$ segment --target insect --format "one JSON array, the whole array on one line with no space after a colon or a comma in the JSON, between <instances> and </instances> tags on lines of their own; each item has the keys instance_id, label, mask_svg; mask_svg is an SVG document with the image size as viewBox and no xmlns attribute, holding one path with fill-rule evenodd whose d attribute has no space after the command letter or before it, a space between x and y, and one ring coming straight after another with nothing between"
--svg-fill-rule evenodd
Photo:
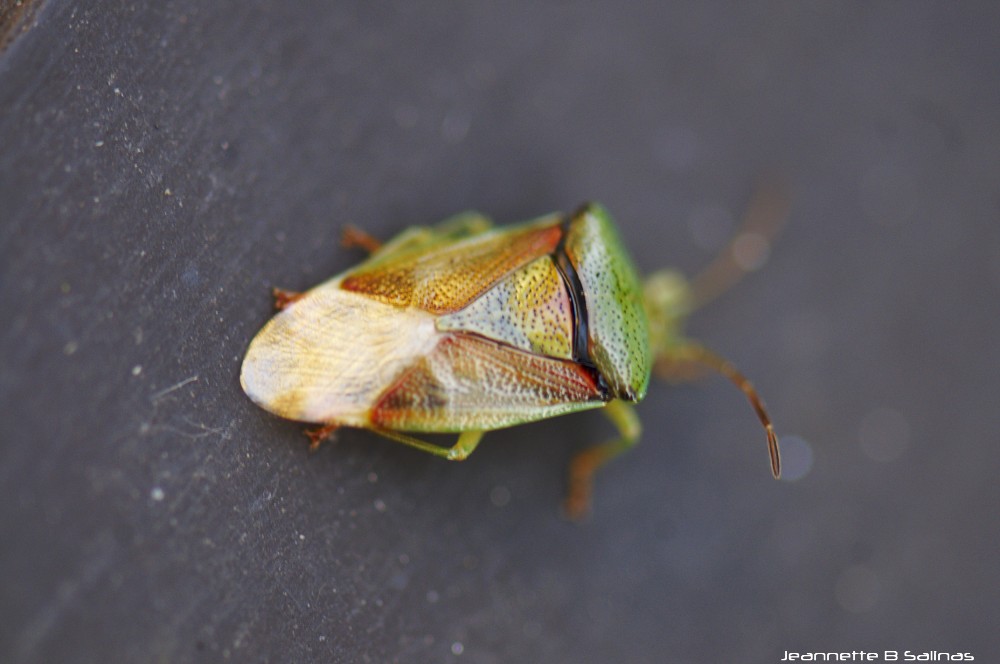
<instances>
[{"instance_id":1,"label":"insect","mask_svg":"<svg viewBox=\"0 0 1000 664\"><path fill-rule=\"evenodd\" d=\"M642 284L608 212L598 204L586 204L570 215L552 214L518 225L496 228L480 213L464 213L432 227L412 227L384 244L353 227L345 231L345 244L361 246L371 253L365 262L301 294L275 289L277 313L252 340L242 366L241 385L257 405L281 417L321 425L307 432L314 448L341 426L360 428L449 460L464 460L476 449L485 432L601 407L618 431L618 437L579 452L571 461L565 511L573 519L588 513L595 471L638 441L642 428L633 404L644 399L652 372L675 378L700 363L730 378L745 393L766 431L773 476L780 476L778 441L767 412L752 385L732 364L682 334L687 314L745 272L718 262L706 272L707 290L671 271L656 272ZM437 445L418 437L423 433L458 433L451 448Z\"/></svg>"}]
</instances>

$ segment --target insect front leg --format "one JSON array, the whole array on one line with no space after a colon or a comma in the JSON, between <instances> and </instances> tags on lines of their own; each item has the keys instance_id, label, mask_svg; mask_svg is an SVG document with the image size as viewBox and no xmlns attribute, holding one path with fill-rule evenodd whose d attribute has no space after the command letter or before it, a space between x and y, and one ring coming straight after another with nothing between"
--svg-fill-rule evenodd
<instances>
[{"instance_id":1,"label":"insect front leg","mask_svg":"<svg viewBox=\"0 0 1000 664\"><path fill-rule=\"evenodd\" d=\"M572 458L569 469L569 489L564 504L564 510L567 517L573 520L580 520L589 513L592 499L593 479L596 471L612 459L633 447L638 441L642 431L641 423L634 407L628 402L617 400L609 403L603 411L619 431L620 437L587 449Z\"/></svg>"},{"instance_id":2,"label":"insect front leg","mask_svg":"<svg viewBox=\"0 0 1000 664\"><path fill-rule=\"evenodd\" d=\"M459 461L466 459L476 448L485 432L481 431L467 431L460 434L456 443L451 447L443 447L408 435L393 431L373 428L374 433L409 446L448 460Z\"/></svg>"}]
</instances>

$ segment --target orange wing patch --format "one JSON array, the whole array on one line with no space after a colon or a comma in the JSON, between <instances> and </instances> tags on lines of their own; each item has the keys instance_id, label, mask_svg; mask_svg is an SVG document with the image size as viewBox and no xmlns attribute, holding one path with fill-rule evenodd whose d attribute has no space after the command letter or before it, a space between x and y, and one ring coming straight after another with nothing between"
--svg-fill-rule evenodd
<instances>
[{"instance_id":1,"label":"orange wing patch","mask_svg":"<svg viewBox=\"0 0 1000 664\"><path fill-rule=\"evenodd\" d=\"M551 217L514 232L493 233L489 232L424 253L402 258L387 264L377 264L367 269L363 267L342 279L341 288L361 293L384 302L400 306L413 306L435 314L449 313L463 308L490 288L505 275L531 261L554 250L562 235L558 217Z\"/></svg>"},{"instance_id":2,"label":"orange wing patch","mask_svg":"<svg viewBox=\"0 0 1000 664\"><path fill-rule=\"evenodd\" d=\"M453 432L478 429L490 430L600 406L608 399L606 392L599 384L593 370L571 361L540 356L483 338L459 333L446 335L432 352L415 362L371 409L371 423L378 427L400 431Z\"/></svg>"}]
</instances>

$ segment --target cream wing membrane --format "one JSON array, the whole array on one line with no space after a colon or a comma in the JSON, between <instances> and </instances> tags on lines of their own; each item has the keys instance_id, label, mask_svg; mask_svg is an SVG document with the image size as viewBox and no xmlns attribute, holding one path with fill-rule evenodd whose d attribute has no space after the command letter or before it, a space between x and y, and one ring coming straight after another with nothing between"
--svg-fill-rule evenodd
<instances>
[{"instance_id":1,"label":"cream wing membrane","mask_svg":"<svg viewBox=\"0 0 1000 664\"><path fill-rule=\"evenodd\" d=\"M282 417L309 422L334 423L351 426L364 426L368 421L369 410L386 388L417 358L431 352L440 337L431 314L411 307L401 307L381 302L365 295L340 289L338 278L311 290L272 319L252 341L242 367L241 384L250 398L263 408Z\"/></svg>"}]
</instances>

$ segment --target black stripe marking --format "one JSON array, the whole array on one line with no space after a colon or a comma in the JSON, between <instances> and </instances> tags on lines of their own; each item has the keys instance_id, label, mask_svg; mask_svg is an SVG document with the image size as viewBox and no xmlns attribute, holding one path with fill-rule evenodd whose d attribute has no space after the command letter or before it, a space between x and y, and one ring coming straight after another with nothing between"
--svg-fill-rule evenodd
<instances>
[{"instance_id":1,"label":"black stripe marking","mask_svg":"<svg viewBox=\"0 0 1000 664\"><path fill-rule=\"evenodd\" d=\"M587 208L585 208L562 221L562 235L552 255L557 269L563 280L569 294L573 318L573 335L572 352L574 361L592 369L598 380L598 386L605 400L609 399L607 383L596 366L590 353L589 343L588 314L585 293L577 272L565 250L565 245L571 221Z\"/></svg>"}]
</instances>

